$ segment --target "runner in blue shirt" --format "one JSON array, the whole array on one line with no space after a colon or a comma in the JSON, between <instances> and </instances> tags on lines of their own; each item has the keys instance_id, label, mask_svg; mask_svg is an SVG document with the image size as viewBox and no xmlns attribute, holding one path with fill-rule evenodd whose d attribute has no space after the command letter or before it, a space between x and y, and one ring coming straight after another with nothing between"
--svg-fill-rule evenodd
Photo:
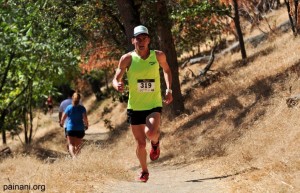
<instances>
[{"instance_id":1,"label":"runner in blue shirt","mask_svg":"<svg viewBox=\"0 0 300 193\"><path fill-rule=\"evenodd\" d=\"M72 97L72 104L68 106L65 110L61 120L60 125L63 126L64 122L67 118L66 128L66 132L69 149L70 155L74 158L77 156L80 151L80 147L82 143L82 138L83 138L85 134L85 130L89 129L88 128L88 121L87 117L86 108L83 106L78 103L80 103L80 99L81 97L79 93L75 92Z\"/></svg>"}]
</instances>

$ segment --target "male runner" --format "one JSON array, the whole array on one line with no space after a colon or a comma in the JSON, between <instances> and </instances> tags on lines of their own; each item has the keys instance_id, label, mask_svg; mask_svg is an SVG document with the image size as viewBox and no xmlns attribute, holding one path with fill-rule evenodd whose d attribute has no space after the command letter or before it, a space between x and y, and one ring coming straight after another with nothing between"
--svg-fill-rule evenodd
<instances>
[{"instance_id":1,"label":"male runner","mask_svg":"<svg viewBox=\"0 0 300 193\"><path fill-rule=\"evenodd\" d=\"M124 83L122 79L125 72L127 73L129 92L129 97L127 109L128 121L131 126L132 132L136 140L137 144L136 154L139 160L142 170L139 180L143 182L147 182L149 175L147 164L146 137L151 141L150 159L153 161L158 159L160 155L159 140L160 132L159 128L161 119L162 106L162 102L169 105L173 100L171 87L172 83L172 74L166 59L166 55L162 51L149 49L150 38L148 30L145 26L140 25L134 28L132 43L136 49L123 55L119 61L118 67L113 82L113 86L117 91L122 92L124 91ZM163 102L162 97L159 68L162 68L167 89L164 93L164 100Z\"/></svg>"}]
</instances>

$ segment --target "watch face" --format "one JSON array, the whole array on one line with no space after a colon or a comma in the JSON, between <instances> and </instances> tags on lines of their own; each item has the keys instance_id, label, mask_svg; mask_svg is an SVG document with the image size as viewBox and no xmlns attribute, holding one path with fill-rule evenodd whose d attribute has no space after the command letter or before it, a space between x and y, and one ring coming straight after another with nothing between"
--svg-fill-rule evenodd
<instances>
[{"instance_id":1,"label":"watch face","mask_svg":"<svg viewBox=\"0 0 300 193\"><path fill-rule=\"evenodd\" d=\"M166 93L172 93L172 90L170 89L166 89Z\"/></svg>"}]
</instances>

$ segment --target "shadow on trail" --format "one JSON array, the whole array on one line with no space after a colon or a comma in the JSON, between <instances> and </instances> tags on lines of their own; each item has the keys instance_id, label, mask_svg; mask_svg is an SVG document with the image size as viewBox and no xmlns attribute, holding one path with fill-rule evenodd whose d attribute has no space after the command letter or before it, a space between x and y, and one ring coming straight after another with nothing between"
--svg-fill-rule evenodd
<instances>
[{"instance_id":1,"label":"shadow on trail","mask_svg":"<svg viewBox=\"0 0 300 193\"><path fill-rule=\"evenodd\" d=\"M66 142L64 136L64 131L60 128L58 128L46 134L45 136L37 138L33 140L32 144L26 145L24 145L21 151L24 154L30 154L34 155L38 159L44 161L48 163L52 163L58 158L65 157L67 154L68 156L67 152L53 150L47 147L47 143L50 141L52 142L50 143L61 144L61 145L62 150L65 146Z\"/></svg>"},{"instance_id":2,"label":"shadow on trail","mask_svg":"<svg viewBox=\"0 0 300 193\"><path fill-rule=\"evenodd\" d=\"M256 171L254 170L259 170L259 169L255 167L251 167L251 168L246 169L236 173L227 175L213 177L205 178L190 180L184 181L187 182L201 182L209 180L219 180L226 179L226 178L235 176L249 172Z\"/></svg>"},{"instance_id":3,"label":"shadow on trail","mask_svg":"<svg viewBox=\"0 0 300 193\"><path fill-rule=\"evenodd\" d=\"M169 153L169 154L161 156L160 156L158 160L152 162L151 160L150 164L162 163L175 157L175 155L171 153Z\"/></svg>"},{"instance_id":4,"label":"shadow on trail","mask_svg":"<svg viewBox=\"0 0 300 193\"><path fill-rule=\"evenodd\" d=\"M119 125L118 125L113 129L109 132L109 135L106 141L107 143L112 144L114 143L126 133L130 127L126 119L124 122L123 122Z\"/></svg>"},{"instance_id":5,"label":"shadow on trail","mask_svg":"<svg viewBox=\"0 0 300 193\"><path fill-rule=\"evenodd\" d=\"M86 133L84 139L84 143L87 145L91 144L102 145L109 145L113 144L119 139L128 131L129 127L127 121L125 121L118 125L114 128L109 130L108 132L102 133L103 132L95 133Z\"/></svg>"},{"instance_id":6,"label":"shadow on trail","mask_svg":"<svg viewBox=\"0 0 300 193\"><path fill-rule=\"evenodd\" d=\"M42 147L34 147L33 149L34 153L38 159L39 159L48 163L53 163L57 158L61 158L66 156L69 154L61 152L52 150L50 149L46 149Z\"/></svg>"},{"instance_id":7,"label":"shadow on trail","mask_svg":"<svg viewBox=\"0 0 300 193\"><path fill-rule=\"evenodd\" d=\"M152 165L160 163L164 163L166 161L171 159L175 157L175 155L173 154L167 154L169 155L161 156L160 156L158 160L153 161L149 161L148 164L148 165ZM130 170L135 171L139 169L140 169L140 165L137 165L132 167L131 166ZM147 159L149 160L148 156Z\"/></svg>"}]
</instances>

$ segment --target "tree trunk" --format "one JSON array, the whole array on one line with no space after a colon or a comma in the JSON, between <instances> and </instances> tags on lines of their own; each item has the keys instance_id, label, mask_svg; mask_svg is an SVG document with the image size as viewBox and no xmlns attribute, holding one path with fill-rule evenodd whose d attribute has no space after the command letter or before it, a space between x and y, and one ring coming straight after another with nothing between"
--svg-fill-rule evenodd
<instances>
[{"instance_id":1,"label":"tree trunk","mask_svg":"<svg viewBox=\"0 0 300 193\"><path fill-rule=\"evenodd\" d=\"M24 133L24 136L25 144L29 144L28 133L28 128L27 115L27 111L25 106L22 112L23 116Z\"/></svg>"},{"instance_id":2,"label":"tree trunk","mask_svg":"<svg viewBox=\"0 0 300 193\"><path fill-rule=\"evenodd\" d=\"M295 27L296 25L295 30L295 36L299 35L298 34L299 29L298 20L298 0L294 0L294 4L295 8L294 7L295 11L294 15L295 21Z\"/></svg>"},{"instance_id":3,"label":"tree trunk","mask_svg":"<svg viewBox=\"0 0 300 193\"><path fill-rule=\"evenodd\" d=\"M207 64L204 69L200 71L199 75L201 76L205 76L208 71L208 69L209 71L214 61L215 57L215 54L214 56L217 46L214 46L212 50L211 51L210 59L209 60Z\"/></svg>"},{"instance_id":4,"label":"tree trunk","mask_svg":"<svg viewBox=\"0 0 300 193\"><path fill-rule=\"evenodd\" d=\"M7 110L5 110L1 112L0 123L0 127L2 135L2 143L5 144L6 144L6 132L4 126L4 120L7 114Z\"/></svg>"},{"instance_id":5,"label":"tree trunk","mask_svg":"<svg viewBox=\"0 0 300 193\"><path fill-rule=\"evenodd\" d=\"M234 21L238 36L241 52L242 58L244 62L246 61L247 57L244 41L242 31L241 29L239 16L238 5L237 0L233 0L234 10Z\"/></svg>"},{"instance_id":6,"label":"tree trunk","mask_svg":"<svg viewBox=\"0 0 300 193\"><path fill-rule=\"evenodd\" d=\"M156 3L157 16L158 14L157 29L158 37L160 41L159 43L160 45L160 49L165 53L167 57L167 61L170 66L172 73L173 80L172 81L173 98L173 102L171 106L170 106L172 115L168 117L171 118L177 115L178 115L184 111L184 105L183 98L181 93L179 77L177 57L175 47L172 36L171 29L171 25L168 14L165 0L157 0Z\"/></svg>"},{"instance_id":7,"label":"tree trunk","mask_svg":"<svg viewBox=\"0 0 300 193\"><path fill-rule=\"evenodd\" d=\"M126 36L127 38L127 51L130 51L134 49L133 45L131 43L131 39L133 36L133 31L134 27L140 24L141 24L140 19L140 15L138 11L138 7L135 5L133 0L117 0L118 9L121 14L121 18L123 23L124 23Z\"/></svg>"},{"instance_id":8,"label":"tree trunk","mask_svg":"<svg viewBox=\"0 0 300 193\"><path fill-rule=\"evenodd\" d=\"M30 82L29 93L29 119L30 123L28 124L30 124L29 133L29 144L30 144L32 140L33 126L33 114L32 109L33 105L32 102L33 86L31 81L30 80L31 84Z\"/></svg>"},{"instance_id":9,"label":"tree trunk","mask_svg":"<svg viewBox=\"0 0 300 193\"><path fill-rule=\"evenodd\" d=\"M291 15L291 8L288 0L284 0L285 4L286 5L289 18L290 24L291 22L291 27L294 34L295 34L296 30L295 29L295 25L293 21L293 19Z\"/></svg>"},{"instance_id":10,"label":"tree trunk","mask_svg":"<svg viewBox=\"0 0 300 193\"><path fill-rule=\"evenodd\" d=\"M6 134L5 129L2 128L2 143L5 144L7 143L6 138Z\"/></svg>"}]
</instances>

